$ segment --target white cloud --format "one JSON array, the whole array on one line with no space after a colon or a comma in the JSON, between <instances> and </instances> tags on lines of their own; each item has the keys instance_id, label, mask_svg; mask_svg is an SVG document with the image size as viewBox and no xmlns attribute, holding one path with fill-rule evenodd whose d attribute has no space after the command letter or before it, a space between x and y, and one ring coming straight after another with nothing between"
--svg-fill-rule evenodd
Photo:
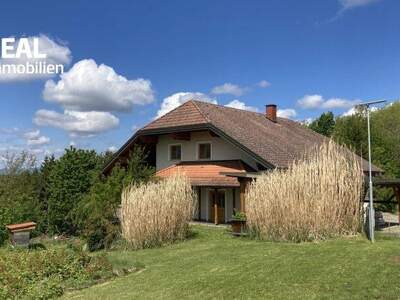
<instances>
[{"instance_id":1,"label":"white cloud","mask_svg":"<svg viewBox=\"0 0 400 300\"><path fill-rule=\"evenodd\" d=\"M240 96L245 92L246 88L243 88L237 85L230 83L225 83L225 84L218 86L214 87L211 91L212 94L230 94L236 96Z\"/></svg>"},{"instance_id":2,"label":"white cloud","mask_svg":"<svg viewBox=\"0 0 400 300\"><path fill-rule=\"evenodd\" d=\"M35 139L39 138L40 134L40 130L36 129L34 130L25 132L23 135L26 139Z\"/></svg>"},{"instance_id":3,"label":"white cloud","mask_svg":"<svg viewBox=\"0 0 400 300\"><path fill-rule=\"evenodd\" d=\"M31 49L33 49L33 38L39 38L39 52L47 55L46 59L40 59L28 58L24 55L19 58L0 58L0 65L9 64L25 64L28 62L33 64L39 62L44 62L47 64L60 64L64 66L69 64L72 58L70 49L64 44L53 40L44 34L40 34L39 36L35 36L27 37ZM47 78L52 77L52 75L46 74L29 74L7 73L0 73L0 82L19 81L24 81ZM16 39L16 41L14 45L18 45L20 39ZM15 54L15 48L14 51Z\"/></svg>"},{"instance_id":4,"label":"white cloud","mask_svg":"<svg viewBox=\"0 0 400 300\"><path fill-rule=\"evenodd\" d=\"M41 136L36 139L31 139L27 141L27 144L31 146L35 146L47 144L50 142L50 138L43 136Z\"/></svg>"},{"instance_id":5,"label":"white cloud","mask_svg":"<svg viewBox=\"0 0 400 300\"><path fill-rule=\"evenodd\" d=\"M14 144L23 143L29 146L39 146L51 143L50 142L50 138L42 135L41 134L39 129L32 129L26 130L18 128L0 128L0 135L7 136L10 138L4 141L0 139L0 145L3 141L8 144L12 143Z\"/></svg>"},{"instance_id":6,"label":"white cloud","mask_svg":"<svg viewBox=\"0 0 400 300\"><path fill-rule=\"evenodd\" d=\"M246 110L255 112L259 110L256 107L248 106L243 102L239 101L241 100L234 99L236 100L233 100L227 104L225 106L238 109Z\"/></svg>"},{"instance_id":7,"label":"white cloud","mask_svg":"<svg viewBox=\"0 0 400 300\"><path fill-rule=\"evenodd\" d=\"M351 116L355 114L359 111L357 108L358 107L351 107L351 108L342 114L341 116ZM373 106L371 108L370 106L370 111L374 112L375 111L379 110L380 108Z\"/></svg>"},{"instance_id":8,"label":"white cloud","mask_svg":"<svg viewBox=\"0 0 400 300\"><path fill-rule=\"evenodd\" d=\"M305 95L305 96L298 100L297 103L298 101L299 106L305 109L311 109L318 108L322 105L324 101L322 96L320 95Z\"/></svg>"},{"instance_id":9,"label":"white cloud","mask_svg":"<svg viewBox=\"0 0 400 300\"><path fill-rule=\"evenodd\" d=\"M314 119L310 117L311 118L307 118L299 122L302 124L307 126L311 124L314 120Z\"/></svg>"},{"instance_id":10,"label":"white cloud","mask_svg":"<svg viewBox=\"0 0 400 300\"><path fill-rule=\"evenodd\" d=\"M280 117L285 118L289 118L289 119L293 118L297 116L297 112L293 109L278 109L277 112L277 116Z\"/></svg>"},{"instance_id":11,"label":"white cloud","mask_svg":"<svg viewBox=\"0 0 400 300\"><path fill-rule=\"evenodd\" d=\"M353 107L351 108L342 114L342 116L350 116L355 114L356 113L356 109Z\"/></svg>"},{"instance_id":12,"label":"white cloud","mask_svg":"<svg viewBox=\"0 0 400 300\"><path fill-rule=\"evenodd\" d=\"M351 100L340 98L336 98L324 99L322 95L318 95L316 94L314 95L306 95L297 101L298 104L301 108L306 109L329 109L350 108L357 104L361 102L360 100Z\"/></svg>"},{"instance_id":13,"label":"white cloud","mask_svg":"<svg viewBox=\"0 0 400 300\"><path fill-rule=\"evenodd\" d=\"M36 111L34 119L34 124L41 126L50 126L66 130L72 136L91 136L116 128L119 124L119 119L110 113L108 112L99 112L95 111L87 112L81 112L65 110L63 114L53 111L44 109Z\"/></svg>"},{"instance_id":14,"label":"white cloud","mask_svg":"<svg viewBox=\"0 0 400 300\"><path fill-rule=\"evenodd\" d=\"M186 102L190 100L198 100L206 102L208 102L216 104L218 102L213 98L209 97L209 96L199 92L179 92L165 98L164 99L161 105L161 108L158 110L156 118L158 118L181 105Z\"/></svg>"},{"instance_id":15,"label":"white cloud","mask_svg":"<svg viewBox=\"0 0 400 300\"><path fill-rule=\"evenodd\" d=\"M27 145L32 146L38 146L48 144L50 143L50 138L40 135L40 130L36 129L34 130L25 132L23 135L23 136L26 140Z\"/></svg>"},{"instance_id":16,"label":"white cloud","mask_svg":"<svg viewBox=\"0 0 400 300\"><path fill-rule=\"evenodd\" d=\"M339 0L339 3L342 7L342 11L350 9L367 5L380 1L381 0Z\"/></svg>"},{"instance_id":17,"label":"white cloud","mask_svg":"<svg viewBox=\"0 0 400 300\"><path fill-rule=\"evenodd\" d=\"M339 98L333 98L326 100L323 104L323 108L326 109L344 108L348 108L353 106L361 102L360 100L350 100Z\"/></svg>"},{"instance_id":18,"label":"white cloud","mask_svg":"<svg viewBox=\"0 0 400 300\"><path fill-rule=\"evenodd\" d=\"M0 134L5 135L9 135L16 134L20 132L20 129L18 127L14 127L12 128L0 128Z\"/></svg>"},{"instance_id":19,"label":"white cloud","mask_svg":"<svg viewBox=\"0 0 400 300\"><path fill-rule=\"evenodd\" d=\"M118 148L114 146L110 146L107 150L108 151L113 152L113 153L117 151L118 149Z\"/></svg>"},{"instance_id":20,"label":"white cloud","mask_svg":"<svg viewBox=\"0 0 400 300\"><path fill-rule=\"evenodd\" d=\"M257 85L262 88L266 88L272 85L271 84L271 83L266 80L261 80Z\"/></svg>"},{"instance_id":21,"label":"white cloud","mask_svg":"<svg viewBox=\"0 0 400 300\"><path fill-rule=\"evenodd\" d=\"M113 68L103 64L97 65L95 61L91 59L86 59L78 62L67 72L61 75L61 79L57 83L52 80L48 80L45 85L43 96L46 101L58 103L63 106L65 110L84 111L130 111L134 105L142 105L150 103L154 101L154 94L150 80L140 79L130 80L116 73Z\"/></svg>"}]
</instances>

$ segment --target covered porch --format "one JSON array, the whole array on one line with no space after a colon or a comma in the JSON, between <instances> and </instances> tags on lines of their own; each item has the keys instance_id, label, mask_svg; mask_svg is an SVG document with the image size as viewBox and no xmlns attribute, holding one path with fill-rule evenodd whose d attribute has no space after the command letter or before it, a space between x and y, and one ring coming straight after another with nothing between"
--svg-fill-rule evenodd
<instances>
[{"instance_id":1,"label":"covered porch","mask_svg":"<svg viewBox=\"0 0 400 300\"><path fill-rule=\"evenodd\" d=\"M400 226L400 180L399 178L395 179L379 178L373 178L372 182L374 187L392 188L393 190L393 194L391 198L383 201L381 200L374 200L374 203L393 203L397 205L398 213L397 215L398 219L398 223ZM367 203L369 202L368 193L368 187L367 178L366 180L365 187L366 187L365 191L365 195L367 195L366 200L363 201Z\"/></svg>"},{"instance_id":2,"label":"covered porch","mask_svg":"<svg viewBox=\"0 0 400 300\"><path fill-rule=\"evenodd\" d=\"M253 170L240 160L227 160L225 161L194 161L180 162L175 165L169 167L158 171L155 176L162 177L168 177L175 173L185 174L189 178L197 199L193 216L194 220L219 224L229 223L235 211L245 212L245 202L244 197L249 178L243 178L235 176L228 176L225 174L244 174Z\"/></svg>"},{"instance_id":3,"label":"covered porch","mask_svg":"<svg viewBox=\"0 0 400 300\"><path fill-rule=\"evenodd\" d=\"M193 188L197 196L196 210L192 219L205 222L211 222L215 224L222 224L230 222L235 211L241 211L240 198L240 187L214 187L198 186Z\"/></svg>"}]
</instances>

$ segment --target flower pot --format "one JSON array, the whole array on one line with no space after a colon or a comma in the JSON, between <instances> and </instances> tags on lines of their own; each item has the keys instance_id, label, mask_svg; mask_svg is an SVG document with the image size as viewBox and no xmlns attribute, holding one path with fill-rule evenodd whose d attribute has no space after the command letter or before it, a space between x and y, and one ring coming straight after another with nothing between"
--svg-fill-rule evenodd
<instances>
[{"instance_id":1,"label":"flower pot","mask_svg":"<svg viewBox=\"0 0 400 300\"><path fill-rule=\"evenodd\" d=\"M232 233L235 235L239 235L243 232L245 225L246 221L244 220L231 220Z\"/></svg>"}]
</instances>

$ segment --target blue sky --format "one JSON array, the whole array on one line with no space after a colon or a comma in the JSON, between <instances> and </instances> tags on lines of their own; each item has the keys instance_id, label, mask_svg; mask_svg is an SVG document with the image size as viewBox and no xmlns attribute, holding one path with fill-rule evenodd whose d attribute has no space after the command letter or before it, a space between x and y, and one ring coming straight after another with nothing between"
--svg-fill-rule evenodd
<instances>
[{"instance_id":1,"label":"blue sky","mask_svg":"<svg viewBox=\"0 0 400 300\"><path fill-rule=\"evenodd\" d=\"M8 1L2 5L0 23L0 38L13 37L40 37L41 41L55 51L54 58L65 65L64 75L50 78L0 78L0 96L2 107L0 114L0 153L25 149L42 156L46 153L58 153L72 143L82 148L94 148L99 151L121 146L136 128L143 126L157 116L193 97L220 104L261 111L267 103L277 103L281 115L297 120L312 119L328 109L342 115L359 101L378 99L397 99L400 94L400 38L399 1L393 0L299 0L218 1L41 1L34 4L20 1Z\"/></svg>"}]
</instances>

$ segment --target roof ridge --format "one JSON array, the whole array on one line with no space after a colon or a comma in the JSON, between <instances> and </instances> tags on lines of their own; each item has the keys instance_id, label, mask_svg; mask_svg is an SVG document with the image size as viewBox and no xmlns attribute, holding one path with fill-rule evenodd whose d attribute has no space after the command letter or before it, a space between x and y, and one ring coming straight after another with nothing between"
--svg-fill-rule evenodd
<instances>
[{"instance_id":1,"label":"roof ridge","mask_svg":"<svg viewBox=\"0 0 400 300\"><path fill-rule=\"evenodd\" d=\"M209 122L210 124L210 119L203 113L196 103L197 102L202 102L197 100L192 99L190 100L189 100L196 108L208 124Z\"/></svg>"},{"instance_id":2,"label":"roof ridge","mask_svg":"<svg viewBox=\"0 0 400 300\"><path fill-rule=\"evenodd\" d=\"M264 113L256 111L251 111L249 110L232 107L226 106L227 105L218 104L214 104L214 103L197 100L190 100L194 102L199 102L208 105L210 105L218 107L225 109L235 110L236 111L240 111L248 113L260 115L264 116Z\"/></svg>"},{"instance_id":3,"label":"roof ridge","mask_svg":"<svg viewBox=\"0 0 400 300\"><path fill-rule=\"evenodd\" d=\"M143 126L140 130L144 129L145 128L162 119L171 113L179 109L183 106L190 102L199 110L199 108L193 102L193 100L189 100L171 110L159 117L157 117L150 122ZM205 117L200 111L199 111L203 118ZM210 121L206 118L206 122L207 120L208 122Z\"/></svg>"}]
</instances>

